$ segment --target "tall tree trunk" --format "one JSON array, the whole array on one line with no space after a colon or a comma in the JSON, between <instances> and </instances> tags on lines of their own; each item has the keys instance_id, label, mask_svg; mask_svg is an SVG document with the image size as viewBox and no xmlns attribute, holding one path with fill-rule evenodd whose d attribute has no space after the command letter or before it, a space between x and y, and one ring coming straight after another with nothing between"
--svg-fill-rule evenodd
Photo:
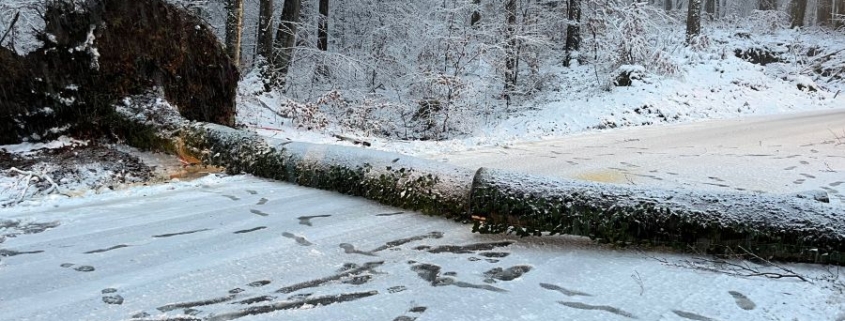
<instances>
[{"instance_id":1,"label":"tall tree trunk","mask_svg":"<svg viewBox=\"0 0 845 321\"><path fill-rule=\"evenodd\" d=\"M581 0L568 0L568 11L567 17L568 21L565 47L566 57L564 61L564 66L569 66L571 59L577 59L581 57L573 57L573 52L576 52L580 50L581 36L580 30L581 14Z\"/></svg>"},{"instance_id":2,"label":"tall tree trunk","mask_svg":"<svg viewBox=\"0 0 845 321\"><path fill-rule=\"evenodd\" d=\"M807 0L792 0L791 5L791 28L800 27L804 26L804 21L806 10L807 4Z\"/></svg>"},{"instance_id":3,"label":"tall tree trunk","mask_svg":"<svg viewBox=\"0 0 845 321\"><path fill-rule=\"evenodd\" d=\"M761 10L776 10L777 8L777 4L776 0L758 0L758 9Z\"/></svg>"},{"instance_id":4,"label":"tall tree trunk","mask_svg":"<svg viewBox=\"0 0 845 321\"><path fill-rule=\"evenodd\" d=\"M663 4L664 10L668 12L672 10L673 9L672 2L671 0L664 0Z\"/></svg>"},{"instance_id":5,"label":"tall tree trunk","mask_svg":"<svg viewBox=\"0 0 845 321\"><path fill-rule=\"evenodd\" d=\"M283 88L290 65L296 38L297 26L299 22L301 6L301 0L285 0L281 16L280 23L275 36L275 45L278 49L272 60L272 64L276 70L272 85L278 88Z\"/></svg>"},{"instance_id":6,"label":"tall tree trunk","mask_svg":"<svg viewBox=\"0 0 845 321\"><path fill-rule=\"evenodd\" d=\"M240 66L240 57L243 21L243 0L227 0L226 40L227 52L237 66Z\"/></svg>"},{"instance_id":7,"label":"tall tree trunk","mask_svg":"<svg viewBox=\"0 0 845 321\"><path fill-rule=\"evenodd\" d=\"M714 18L716 10L716 0L705 0L704 7L705 12L708 14L708 18L712 20Z\"/></svg>"},{"instance_id":8,"label":"tall tree trunk","mask_svg":"<svg viewBox=\"0 0 845 321\"><path fill-rule=\"evenodd\" d=\"M481 14L479 10L480 0L472 0L472 4L474 5L473 11L471 15L470 26L475 26L481 19Z\"/></svg>"},{"instance_id":9,"label":"tall tree trunk","mask_svg":"<svg viewBox=\"0 0 845 321\"><path fill-rule=\"evenodd\" d=\"M319 0L319 10L318 35L318 50L326 51L328 47L328 30L329 8L329 0Z\"/></svg>"},{"instance_id":10,"label":"tall tree trunk","mask_svg":"<svg viewBox=\"0 0 845 321\"><path fill-rule=\"evenodd\" d=\"M505 9L506 11L506 33L507 41L505 47L505 86L504 86L506 98L510 101L510 94L515 88L517 76L517 41L515 33L516 31L516 26L517 0L507 0Z\"/></svg>"},{"instance_id":11,"label":"tall tree trunk","mask_svg":"<svg viewBox=\"0 0 845 321\"><path fill-rule=\"evenodd\" d=\"M258 54L264 57L267 61L269 63L273 56L273 26L274 4L274 0L261 0L260 3L259 13L258 40Z\"/></svg>"},{"instance_id":12,"label":"tall tree trunk","mask_svg":"<svg viewBox=\"0 0 845 321\"><path fill-rule=\"evenodd\" d=\"M687 44L690 44L692 40L700 34L701 0L689 0L689 5L687 19L687 23L686 38Z\"/></svg>"},{"instance_id":13,"label":"tall tree trunk","mask_svg":"<svg viewBox=\"0 0 845 321\"><path fill-rule=\"evenodd\" d=\"M832 8L833 10L832 1L834 0L818 0L817 5L817 25L832 26Z\"/></svg>"}]
</instances>

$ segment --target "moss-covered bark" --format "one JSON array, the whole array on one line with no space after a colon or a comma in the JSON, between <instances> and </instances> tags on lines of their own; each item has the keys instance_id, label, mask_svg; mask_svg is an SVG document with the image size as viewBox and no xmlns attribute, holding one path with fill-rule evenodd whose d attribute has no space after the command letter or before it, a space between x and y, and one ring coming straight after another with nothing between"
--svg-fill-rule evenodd
<instances>
[{"instance_id":1,"label":"moss-covered bark","mask_svg":"<svg viewBox=\"0 0 845 321\"><path fill-rule=\"evenodd\" d=\"M286 181L305 186L340 192L349 195L364 197L385 204L423 212L428 214L452 217L461 217L467 212L469 195L473 172L466 169L425 161L398 154L369 150L353 147L273 141L244 132L217 125L195 123L184 128L179 135L198 157L210 164L225 167L231 173L247 173L262 177Z\"/></svg>"},{"instance_id":2,"label":"moss-covered bark","mask_svg":"<svg viewBox=\"0 0 845 321\"><path fill-rule=\"evenodd\" d=\"M603 185L563 180L554 180L482 168L475 174L471 200L473 215L481 218L474 227L475 231L486 233L515 233L519 235L539 235L543 232L587 236L602 243L666 246L681 250L724 255L745 253L743 248L765 258L781 260L824 263L845 264L845 216L840 209L815 201L790 197L778 197L747 194L707 194L691 191L657 190L611 185Z\"/></svg>"}]
</instances>

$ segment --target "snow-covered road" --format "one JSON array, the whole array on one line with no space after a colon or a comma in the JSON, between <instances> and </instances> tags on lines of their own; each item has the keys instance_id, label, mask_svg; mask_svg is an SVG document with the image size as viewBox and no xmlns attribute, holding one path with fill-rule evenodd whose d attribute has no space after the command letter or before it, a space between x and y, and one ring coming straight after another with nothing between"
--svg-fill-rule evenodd
<instances>
[{"instance_id":1,"label":"snow-covered road","mask_svg":"<svg viewBox=\"0 0 845 321\"><path fill-rule=\"evenodd\" d=\"M794 193L812 190L824 190L841 204L845 201L845 109L830 110L724 120L716 120L674 125L659 125L594 132L546 141L513 144L503 147L484 148L471 151L422 156L470 168L485 167L507 169L530 173L612 183L708 190L731 190L782 193Z\"/></svg>"},{"instance_id":2,"label":"snow-covered road","mask_svg":"<svg viewBox=\"0 0 845 321\"><path fill-rule=\"evenodd\" d=\"M602 248L573 237L520 238L472 234L467 225L384 206L365 200L246 176L226 177L209 176L195 181L134 188L74 199L49 200L38 206L21 206L0 212L0 320L368 320L795 320L843 320L845 316L845 285L838 269L812 265L788 265L794 271L813 283L793 278L738 277L703 269L745 274L753 272L696 261L692 256ZM777 268L745 263L749 269L791 274Z\"/></svg>"}]
</instances>

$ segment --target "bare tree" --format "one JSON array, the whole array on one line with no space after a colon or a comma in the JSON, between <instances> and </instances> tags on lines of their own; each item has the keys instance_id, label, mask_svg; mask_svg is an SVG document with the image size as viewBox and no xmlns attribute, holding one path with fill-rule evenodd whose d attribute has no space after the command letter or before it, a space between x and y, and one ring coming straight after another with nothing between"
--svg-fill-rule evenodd
<instances>
[{"instance_id":1,"label":"bare tree","mask_svg":"<svg viewBox=\"0 0 845 321\"><path fill-rule=\"evenodd\" d=\"M226 7L227 14L226 25L226 45L228 53L236 65L240 66L241 43L243 23L243 0L227 0Z\"/></svg>"},{"instance_id":2,"label":"bare tree","mask_svg":"<svg viewBox=\"0 0 845 321\"><path fill-rule=\"evenodd\" d=\"M776 10L777 8L777 4L776 0L758 0L758 9L761 10Z\"/></svg>"},{"instance_id":3,"label":"bare tree","mask_svg":"<svg viewBox=\"0 0 845 321\"><path fill-rule=\"evenodd\" d=\"M511 93L515 88L518 73L517 66L518 61L517 48L516 28L517 16L517 0L507 0L505 4L506 18L506 33L507 41L505 47L505 84L504 88L506 97L509 102Z\"/></svg>"},{"instance_id":4,"label":"bare tree","mask_svg":"<svg viewBox=\"0 0 845 321\"><path fill-rule=\"evenodd\" d=\"M668 12L672 10L673 8L672 1L670 0L664 0L663 5L664 10Z\"/></svg>"},{"instance_id":5,"label":"bare tree","mask_svg":"<svg viewBox=\"0 0 845 321\"><path fill-rule=\"evenodd\" d=\"M568 21L565 48L566 56L564 62L564 66L569 66L570 60L578 57L573 57L573 52L576 52L580 50L581 38L580 24L581 20L581 0L568 0L568 4L567 17Z\"/></svg>"},{"instance_id":6,"label":"bare tree","mask_svg":"<svg viewBox=\"0 0 845 321\"><path fill-rule=\"evenodd\" d=\"M834 0L818 0L817 5L817 21L818 25L832 26L832 15L833 7L832 5Z\"/></svg>"},{"instance_id":7,"label":"bare tree","mask_svg":"<svg viewBox=\"0 0 845 321\"><path fill-rule=\"evenodd\" d=\"M258 34L257 38L258 44L258 54L264 57L268 62L272 59L274 50L273 49L273 35L272 31L273 27L274 4L274 0L260 0Z\"/></svg>"},{"instance_id":8,"label":"bare tree","mask_svg":"<svg viewBox=\"0 0 845 321\"><path fill-rule=\"evenodd\" d=\"M329 9L329 0L319 0L319 11L318 34L318 50L326 51L328 47L328 31Z\"/></svg>"},{"instance_id":9,"label":"bare tree","mask_svg":"<svg viewBox=\"0 0 845 321\"><path fill-rule=\"evenodd\" d=\"M705 0L704 5L704 9L707 14L708 14L708 18L713 19L715 15L716 11L716 4L717 0Z\"/></svg>"},{"instance_id":10,"label":"bare tree","mask_svg":"<svg viewBox=\"0 0 845 321\"><path fill-rule=\"evenodd\" d=\"M472 0L472 4L475 6L471 15L470 26L475 26L481 19L481 14L478 7L480 4L480 0Z\"/></svg>"},{"instance_id":11,"label":"bare tree","mask_svg":"<svg viewBox=\"0 0 845 321\"><path fill-rule=\"evenodd\" d=\"M700 30L701 28L700 24L701 8L701 0L689 0L687 20L686 40L687 44L690 44L692 40L700 34Z\"/></svg>"},{"instance_id":12,"label":"bare tree","mask_svg":"<svg viewBox=\"0 0 845 321\"><path fill-rule=\"evenodd\" d=\"M285 0L281 16L280 23L275 36L275 41L274 45L278 51L273 55L272 64L276 72L273 74L272 85L278 88L284 87L285 79L289 70L295 44L297 28L300 18L301 0Z\"/></svg>"},{"instance_id":13,"label":"bare tree","mask_svg":"<svg viewBox=\"0 0 845 321\"><path fill-rule=\"evenodd\" d=\"M800 27L804 26L804 21L806 10L807 4L807 0L792 0L790 13L791 17L791 28Z\"/></svg>"}]
</instances>

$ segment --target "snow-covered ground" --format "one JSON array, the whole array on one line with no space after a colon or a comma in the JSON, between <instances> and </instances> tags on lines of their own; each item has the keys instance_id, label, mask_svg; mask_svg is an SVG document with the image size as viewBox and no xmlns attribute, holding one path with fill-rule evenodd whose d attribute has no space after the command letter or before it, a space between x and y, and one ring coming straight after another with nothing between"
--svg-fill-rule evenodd
<instances>
[{"instance_id":1,"label":"snow-covered ground","mask_svg":"<svg viewBox=\"0 0 845 321\"><path fill-rule=\"evenodd\" d=\"M845 316L845 285L837 267L791 264L777 267L737 261L738 266L709 263L691 256L604 248L579 238L563 237L521 238L472 234L469 226L384 206L360 199L246 176L220 177L213 175L198 180L122 190L68 200L47 200L1 211L0 234L0 320L406 320L806 320L842 320ZM756 271L801 276L772 279L761 276L735 276Z\"/></svg>"},{"instance_id":2,"label":"snow-covered ground","mask_svg":"<svg viewBox=\"0 0 845 321\"><path fill-rule=\"evenodd\" d=\"M832 203L845 204L845 108L829 110L749 117L738 119L703 121L683 124L659 125L583 133L566 137L533 142L513 143L506 146L482 148L462 152L436 153L421 155L428 158L470 168L486 167L505 169L528 173L600 182L664 188L787 194L797 195L813 190L828 194Z\"/></svg>"},{"instance_id":3,"label":"snow-covered ground","mask_svg":"<svg viewBox=\"0 0 845 321\"><path fill-rule=\"evenodd\" d=\"M559 90L540 94L504 115L479 115L471 120L477 127L468 135L442 141L407 141L375 137L331 125L324 131L308 131L298 128L292 120L278 116L274 111L288 99L276 92L255 95L262 84L253 72L242 82L238 103L238 122L264 135L320 143L339 143L330 134L357 137L371 143L374 148L415 155L457 152L492 146L500 146L521 142L553 139L577 133L602 129L669 123L683 123L714 119L732 119L754 115L767 115L839 108L845 106L845 84L838 80L812 73L816 62L813 57L785 63L754 64L735 57L734 48L768 48L789 58L800 54L789 51L814 49L840 57L822 65L829 67L845 60L845 35L823 30L798 31L794 30L780 30L763 35L755 34L749 38L742 36L749 30L725 28L708 30L711 46L699 51L679 47L672 55L681 68L673 75L660 76L646 73L642 80L636 80L628 87L610 87L609 91L595 80L593 65L583 65L553 71L559 78ZM807 85L813 86L817 91L807 89Z\"/></svg>"}]
</instances>

